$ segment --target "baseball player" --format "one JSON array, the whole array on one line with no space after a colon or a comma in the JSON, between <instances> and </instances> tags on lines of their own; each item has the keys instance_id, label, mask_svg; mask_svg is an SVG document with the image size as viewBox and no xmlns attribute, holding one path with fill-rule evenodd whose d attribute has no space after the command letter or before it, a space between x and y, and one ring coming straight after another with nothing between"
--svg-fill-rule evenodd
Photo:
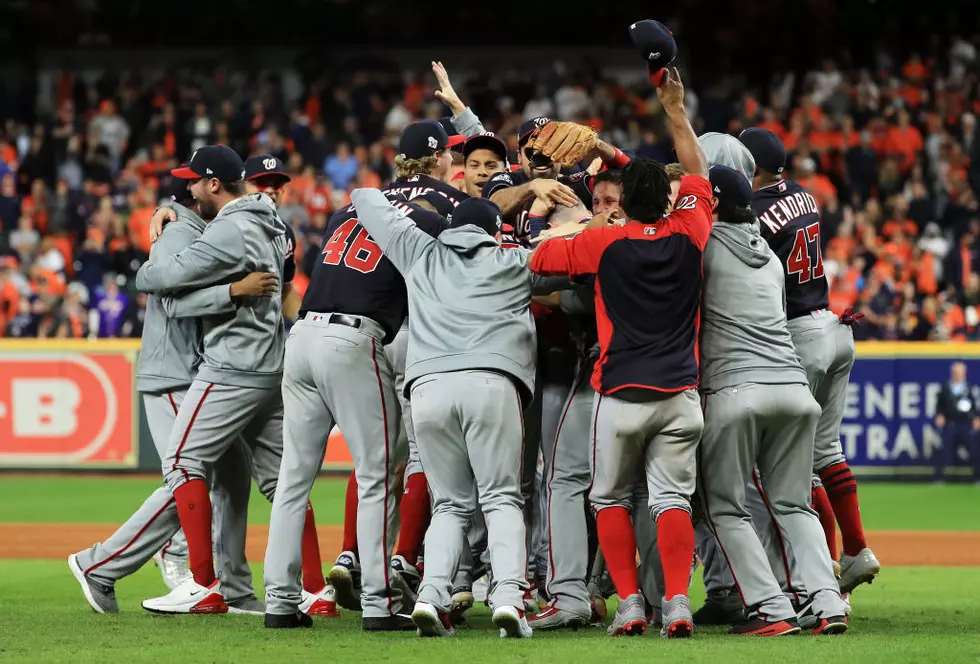
<instances>
[{"instance_id":1,"label":"baseball player","mask_svg":"<svg viewBox=\"0 0 980 664\"><path fill-rule=\"evenodd\" d=\"M537 248L531 260L531 269L542 274L596 274L596 307L601 353L592 382L597 393L592 424L593 480L590 499L596 512L600 543L621 600L608 633L639 635L646 629L645 601L639 589L635 559L636 544L629 512L634 485L645 465L651 512L656 523L665 586L662 637L691 636L694 627L687 595L695 542L688 498L694 490L695 455L703 421L696 389L698 378L696 346L701 285L701 258L711 225L711 192L707 177L707 163L688 120L683 103L683 85L675 68L658 89L682 167L690 174L682 178L674 210L664 218L669 202L669 181L662 165L646 160L633 160L623 170L623 209L629 221L624 225L586 230L568 241L548 240Z\"/></svg>"},{"instance_id":2,"label":"baseball player","mask_svg":"<svg viewBox=\"0 0 980 664\"><path fill-rule=\"evenodd\" d=\"M745 489L756 467L760 493L771 507L776 524L792 546L817 622L813 633L838 634L847 630L845 611L819 521L810 506L811 446L820 411L809 390L785 321L783 272L776 257L759 233L752 207L752 189L742 174L725 166L713 166L709 175L716 200L715 222L704 258L704 294L700 343L701 361L701 390L704 397L705 426L700 453L700 490L707 519L728 562L749 619L732 627L729 634L771 636L799 633L797 612L776 581L745 504Z\"/></svg>"},{"instance_id":3,"label":"baseball player","mask_svg":"<svg viewBox=\"0 0 980 664\"><path fill-rule=\"evenodd\" d=\"M165 458L177 411L200 363L201 324L199 317L231 312L242 298L270 296L276 289L274 274L255 272L230 285L216 286L169 297L151 296L147 298L146 317L137 368L137 389L142 395L151 436L161 459ZM172 590L187 580L186 541L180 528L176 506L169 488L162 486L154 492L133 515L105 541L69 556L69 565L91 607L98 613L115 613L119 611L114 592L114 583L137 570L152 557L159 559L167 586ZM217 522L219 537L242 543L238 554L233 546L217 557L220 575L233 591L228 597L228 611L234 613L261 613L265 606L255 597L247 562L242 570L236 557L244 558L245 524L229 516L235 513L224 501L240 501L243 493L247 504L249 482L231 474L215 476L214 500L230 518ZM190 245L205 229L205 222L196 212L197 206L188 189L189 180L174 177L170 183L175 220L151 247L150 259L161 262ZM226 454L231 465L238 466L247 461L241 449L235 445ZM243 532L230 532L239 527Z\"/></svg>"},{"instance_id":4,"label":"baseball player","mask_svg":"<svg viewBox=\"0 0 980 664\"><path fill-rule=\"evenodd\" d=\"M847 594L862 583L870 583L879 573L881 565L866 543L858 501L856 480L845 459L839 437L849 375L854 362L855 350L851 326L856 320L846 312L840 319L829 310L827 281L822 264L818 207L813 197L795 180L782 178L787 153L777 135L760 127L743 130L738 139L749 149L755 160L753 208L760 220L762 235L779 258L785 270L787 316L794 346L806 372L810 388L822 411L816 430L813 469L825 488L841 531L843 550L840 560L840 589Z\"/></svg>"},{"instance_id":5,"label":"baseball player","mask_svg":"<svg viewBox=\"0 0 980 664\"><path fill-rule=\"evenodd\" d=\"M398 401L394 389L394 372L381 346L392 341L404 322L407 309L404 281L360 222L358 211L351 205L331 217L324 236L321 261L316 265L300 311L301 319L291 331L287 348L283 393L285 412L283 463L271 520L269 546L266 558L267 620L308 625L296 611L301 597L295 568L301 557L297 546L305 505L323 458L328 434L335 424L343 431L354 460L358 494L357 540L360 557L362 627L369 632L415 629L408 617L396 613L390 570L388 533L395 507L392 486L395 468L403 453L396 449ZM438 122L419 122L407 128L402 137L399 163L404 167L407 160L444 162L446 132ZM406 208L424 231L434 235L443 229L443 218L415 207ZM420 188L427 185L430 176L419 175Z\"/></svg>"},{"instance_id":6,"label":"baseball player","mask_svg":"<svg viewBox=\"0 0 980 664\"><path fill-rule=\"evenodd\" d=\"M426 539L426 570L412 617L421 635L444 636L454 633L449 617L453 572L462 553L466 531L479 503L486 518L494 583L490 599L494 609L493 621L505 637L530 637L532 632L524 616L526 552L520 481L523 458L522 411L534 393L533 356L534 332L528 308L533 280L526 268L526 252L504 249L499 245L502 222L498 207L482 199L467 199L455 209L449 229L435 239L418 230L405 215L390 205L380 192L357 188L351 196L364 225L409 284L410 328L405 390L410 392L420 455L433 498L433 516Z\"/></svg>"},{"instance_id":7,"label":"baseball player","mask_svg":"<svg viewBox=\"0 0 980 664\"><path fill-rule=\"evenodd\" d=\"M205 319L203 362L177 413L168 453L163 463L166 481L174 495L181 524L187 538L189 566L193 576L166 596L143 601L143 608L157 613L224 613L228 608L215 575L212 557L212 510L205 480L207 467L216 462L240 434L252 451L253 471L258 478L260 490L268 497L273 496L281 453L281 398L279 394L284 332L279 298L252 299L230 313ZM190 189L204 216L213 218L202 236L180 252L159 263L146 262L137 274L136 287L145 292L164 294L228 281L238 275L261 268L281 280L285 250L284 230L271 201L263 196L245 196L244 163L231 149L223 146L206 146L195 151L186 167L174 170L173 175L193 180Z\"/></svg>"}]
</instances>

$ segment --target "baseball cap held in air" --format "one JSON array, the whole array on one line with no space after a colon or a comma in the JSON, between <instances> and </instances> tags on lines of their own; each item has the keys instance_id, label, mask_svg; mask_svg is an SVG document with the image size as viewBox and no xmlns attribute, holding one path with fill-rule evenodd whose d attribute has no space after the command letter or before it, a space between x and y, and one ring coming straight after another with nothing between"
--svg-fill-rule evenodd
<instances>
[{"instance_id":1,"label":"baseball cap held in air","mask_svg":"<svg viewBox=\"0 0 980 664\"><path fill-rule=\"evenodd\" d=\"M215 178L224 182L233 182L245 179L244 164L236 152L227 146L219 145L208 145L200 148L194 152L185 166L172 170L171 174L177 177L193 180L200 178Z\"/></svg>"},{"instance_id":2,"label":"baseball cap held in air","mask_svg":"<svg viewBox=\"0 0 980 664\"><path fill-rule=\"evenodd\" d=\"M781 174L784 170L786 159L786 151L779 137L774 133L760 127L752 127L742 131L738 138L748 149L755 161L757 168L773 174Z\"/></svg>"},{"instance_id":3,"label":"baseball cap held in air","mask_svg":"<svg viewBox=\"0 0 980 664\"><path fill-rule=\"evenodd\" d=\"M467 225L474 225L480 228L492 236L502 231L503 224L500 210L498 206L486 198L469 198L457 205L452 214L450 221L450 228L456 228Z\"/></svg>"},{"instance_id":4,"label":"baseball cap held in air","mask_svg":"<svg viewBox=\"0 0 980 664\"><path fill-rule=\"evenodd\" d=\"M647 64L652 82L659 86L663 80L663 70L672 63L677 54L677 45L672 33L664 24L652 19L648 19L633 22L629 28L631 40Z\"/></svg>"},{"instance_id":5,"label":"baseball cap held in air","mask_svg":"<svg viewBox=\"0 0 980 664\"><path fill-rule=\"evenodd\" d=\"M420 159L446 148L450 142L447 132L440 122L432 120L421 120L408 125L402 132L399 143L399 153L408 159Z\"/></svg>"}]
</instances>

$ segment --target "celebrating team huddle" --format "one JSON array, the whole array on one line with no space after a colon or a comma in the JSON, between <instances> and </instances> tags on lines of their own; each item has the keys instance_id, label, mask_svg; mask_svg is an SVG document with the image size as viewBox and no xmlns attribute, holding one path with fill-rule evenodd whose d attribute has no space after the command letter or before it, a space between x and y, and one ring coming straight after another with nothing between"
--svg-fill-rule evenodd
<instances>
[{"instance_id":1,"label":"celebrating team huddle","mask_svg":"<svg viewBox=\"0 0 980 664\"><path fill-rule=\"evenodd\" d=\"M864 537L854 479L838 440L845 392L855 353L851 329L860 315L830 313L820 251L819 211L808 191L782 174L787 154L777 136L762 128L697 137L687 117L673 36L656 20L629 26L665 113L679 163L666 165L626 154L584 126L537 116L520 125L516 168L509 168L507 148L457 96L441 63L432 63L452 118L412 123L401 133L393 183L382 189L354 189L349 206L331 216L295 324L285 333L295 240L275 209L290 178L272 155L241 158L227 146L202 146L173 175L171 203L153 214L154 248L135 281L149 296L137 377L166 481L110 539L69 557L69 567L95 612L118 613L114 584L154 558L171 592L142 602L150 613L262 614L267 628L311 627L313 620L358 611L365 631L415 630L420 636L451 637L475 602L474 585L486 576L493 623L503 637L531 637L534 631L605 625L610 636L638 635L655 625L663 638L690 637L698 624L729 624L734 635L839 634L848 630L849 594L881 571ZM343 552L324 576L310 494L335 425L343 434L355 464L348 491ZM263 601L256 598L244 548L250 476L272 505ZM688 593L697 561L703 564L707 601L693 612ZM452 179L454 151L463 158L462 178ZM606 600L616 594L618 607L607 621ZM844 548L838 557L835 520Z\"/></svg>"}]
</instances>

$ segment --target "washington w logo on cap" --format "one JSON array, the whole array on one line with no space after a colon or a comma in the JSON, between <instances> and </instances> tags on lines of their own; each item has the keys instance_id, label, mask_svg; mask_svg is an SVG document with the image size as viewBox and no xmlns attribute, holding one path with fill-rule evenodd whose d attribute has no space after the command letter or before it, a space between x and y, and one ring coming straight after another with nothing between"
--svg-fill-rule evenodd
<instances>
[{"instance_id":1,"label":"washington w logo on cap","mask_svg":"<svg viewBox=\"0 0 980 664\"><path fill-rule=\"evenodd\" d=\"M537 127L541 127L550 122L549 118L545 117L539 117L534 119L534 122Z\"/></svg>"},{"instance_id":2,"label":"washington w logo on cap","mask_svg":"<svg viewBox=\"0 0 980 664\"><path fill-rule=\"evenodd\" d=\"M269 159L266 159L262 162L265 169L270 170L274 169L276 165L276 161L273 157Z\"/></svg>"}]
</instances>

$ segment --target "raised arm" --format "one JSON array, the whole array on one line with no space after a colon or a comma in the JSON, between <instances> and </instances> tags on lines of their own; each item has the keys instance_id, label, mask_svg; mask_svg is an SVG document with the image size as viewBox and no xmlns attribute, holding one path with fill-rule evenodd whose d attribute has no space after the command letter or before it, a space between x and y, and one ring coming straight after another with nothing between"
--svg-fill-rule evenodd
<instances>
[{"instance_id":1,"label":"raised arm","mask_svg":"<svg viewBox=\"0 0 980 664\"><path fill-rule=\"evenodd\" d=\"M421 230L409 216L395 204L391 204L379 189L359 188L351 191L351 200L357 214L358 221L386 256L404 276L430 245L436 241L432 236Z\"/></svg>"},{"instance_id":2,"label":"raised arm","mask_svg":"<svg viewBox=\"0 0 980 664\"><path fill-rule=\"evenodd\" d=\"M244 241L234 219L225 218L211 222L204 234L179 252L159 263L149 261L142 266L136 276L136 286L139 291L154 293L163 293L226 282L231 278L240 276L246 271L244 265L245 254Z\"/></svg>"},{"instance_id":3,"label":"raised arm","mask_svg":"<svg viewBox=\"0 0 980 664\"><path fill-rule=\"evenodd\" d=\"M666 70L663 83L657 90L658 97L668 118L668 127L673 138L674 146L679 162L687 173L708 178L708 160L698 141L690 122L684 104L684 87L677 68Z\"/></svg>"},{"instance_id":4,"label":"raised arm","mask_svg":"<svg viewBox=\"0 0 980 664\"><path fill-rule=\"evenodd\" d=\"M474 112L467 106L463 102L453 87L446 69L440 61L432 61L431 66L441 89L435 91L435 96L447 105L452 113L451 123L459 133L468 138L485 132L484 127Z\"/></svg>"}]
</instances>

